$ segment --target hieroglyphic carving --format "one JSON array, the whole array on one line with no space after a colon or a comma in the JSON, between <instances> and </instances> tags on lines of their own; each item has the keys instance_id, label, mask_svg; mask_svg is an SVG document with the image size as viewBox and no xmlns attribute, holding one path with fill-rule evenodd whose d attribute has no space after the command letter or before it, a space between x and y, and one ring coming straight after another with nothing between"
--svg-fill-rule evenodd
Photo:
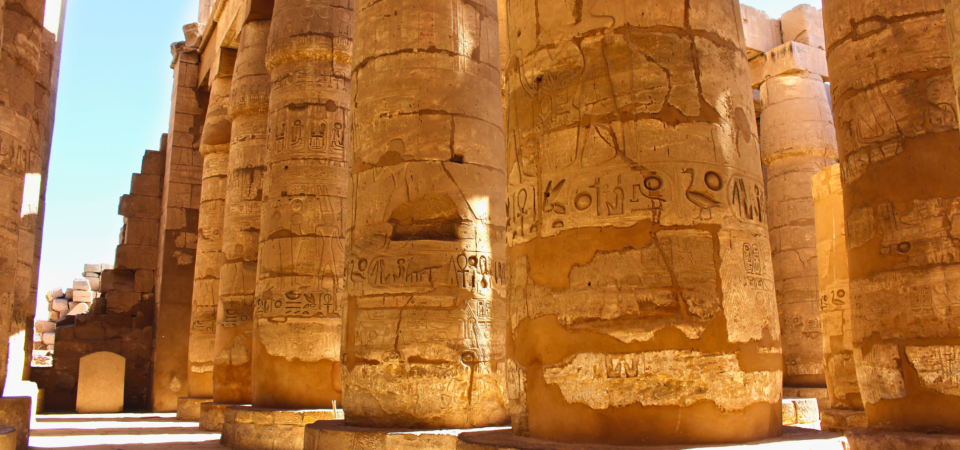
<instances>
[{"instance_id":1,"label":"hieroglyphic carving","mask_svg":"<svg viewBox=\"0 0 960 450\"><path fill-rule=\"evenodd\" d=\"M267 148L263 175L257 283L254 296L253 391L253 405L299 409L324 408L341 399L338 374L345 254L345 216L350 176L349 163L350 91L342 88L349 82L352 53L353 0L276 0L265 62L272 81L266 134ZM301 383L276 380L268 374L279 371L311 372L312 378ZM320 128L325 128L323 139L318 141Z\"/></svg>"},{"instance_id":2,"label":"hieroglyphic carving","mask_svg":"<svg viewBox=\"0 0 960 450\"><path fill-rule=\"evenodd\" d=\"M960 395L960 347L956 346L942 345L944 346L931 346L925 347L907 346L905 350L907 358L916 370L923 387L933 389L945 395Z\"/></svg>"},{"instance_id":3,"label":"hieroglyphic carving","mask_svg":"<svg viewBox=\"0 0 960 450\"><path fill-rule=\"evenodd\" d=\"M518 433L539 438L583 442L588 435L603 443L648 442L654 436L667 444L692 439L689 431L618 428L618 436L604 436L589 425L608 421L614 408L629 407L632 420L643 422L645 381L621 386L578 375L602 367L589 364L543 369L542 364L570 363L579 354L590 354L597 362L621 353L617 345L641 343L653 353L688 352L709 341L746 348L764 363L756 375L751 404L755 409L780 408L779 336L765 194L745 58L740 47L738 9L723 1L669 2L646 0L624 4L602 0L560 3L544 9L531 0L507 0L505 89L507 98L507 222L509 314L518 371L525 373L526 385L507 389L512 395L549 377L549 384L560 386L567 403L591 403L597 412L567 406L541 387L524 393L531 410L520 404L510 407ZM735 403L736 372L721 370L711 383L698 384L700 375L693 369L677 371L678 382L662 392L663 406L683 407L684 386L698 385L698 394L724 405ZM590 419L558 429L543 426L556 417L587 414ZM532 337L542 335L578 345L545 346ZM690 358L690 366L710 370L706 359ZM720 406L709 414L724 416L735 409ZM578 400L576 392L586 384L594 389ZM758 439L769 434L752 429Z\"/></svg>"},{"instance_id":4,"label":"hieroglyphic carving","mask_svg":"<svg viewBox=\"0 0 960 450\"><path fill-rule=\"evenodd\" d=\"M506 270L503 239L508 207L504 205L503 116L497 59L497 20L495 4L447 0L413 5L397 0L367 3L357 11L357 54L352 73L355 106L352 202L354 214L349 218L350 248L347 285L351 320L345 332L343 377L346 415L365 426L459 428L502 424L507 417L501 382L506 320L505 296Z\"/></svg>"},{"instance_id":5,"label":"hieroglyphic carving","mask_svg":"<svg viewBox=\"0 0 960 450\"><path fill-rule=\"evenodd\" d=\"M907 394L901 370L901 360L899 350L896 345L877 344L865 355L859 347L854 352L857 369L857 374L861 389L861 394L864 402L875 403L885 399L896 399L905 397Z\"/></svg>"},{"instance_id":6,"label":"hieroglyphic carving","mask_svg":"<svg viewBox=\"0 0 960 450\"><path fill-rule=\"evenodd\" d=\"M779 400L779 391L770 387L782 383L781 374L777 371L742 372L735 354L704 354L700 352L669 350L655 352L620 354L580 353L559 364L545 367L544 379L548 384L557 385L569 403L581 403L598 410L637 404L648 406L680 405L688 406L702 400L714 401L721 410L729 412L741 411L749 405L759 402L773 403Z\"/></svg>"}]
</instances>

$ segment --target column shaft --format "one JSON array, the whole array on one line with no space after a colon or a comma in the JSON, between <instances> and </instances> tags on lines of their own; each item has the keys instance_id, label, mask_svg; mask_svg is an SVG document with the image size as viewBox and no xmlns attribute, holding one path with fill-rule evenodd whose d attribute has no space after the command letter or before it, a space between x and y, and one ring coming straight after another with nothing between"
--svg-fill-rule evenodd
<instances>
[{"instance_id":1,"label":"column shaft","mask_svg":"<svg viewBox=\"0 0 960 450\"><path fill-rule=\"evenodd\" d=\"M256 21L245 24L242 31L233 80L230 110L232 121L232 141L230 148L226 194L220 292L215 348L214 401L220 403L247 404L251 402L251 377L250 368L253 331L253 314L261 218L262 182L267 144L267 111L269 103L270 81L265 62L270 21Z\"/></svg>"},{"instance_id":2,"label":"column shaft","mask_svg":"<svg viewBox=\"0 0 960 450\"><path fill-rule=\"evenodd\" d=\"M507 230L510 304L507 372L515 432L540 439L624 445L644 445L743 442L781 434L781 353L760 154L738 1L733 0L594 2L550 4L529 0L507 0L509 52L507 139Z\"/></svg>"},{"instance_id":3,"label":"column shaft","mask_svg":"<svg viewBox=\"0 0 960 450\"><path fill-rule=\"evenodd\" d=\"M227 168L230 146L230 127L229 107L232 77L228 76L218 76L211 81L210 98L200 144L200 152L203 157L201 200L199 213L197 253L195 268L191 324L190 328L188 388L189 396L193 398L213 398L213 364L216 312L219 293L222 240L224 220L224 201L226 192Z\"/></svg>"},{"instance_id":4,"label":"column shaft","mask_svg":"<svg viewBox=\"0 0 960 450\"><path fill-rule=\"evenodd\" d=\"M956 173L960 163L954 87L943 2L908 2L861 0L825 0L824 19L842 169L852 308L853 343L860 389L871 428L945 432L960 432L960 387L956 375L960 358L960 311L953 306L960 281L960 241L952 221L957 219L960 191Z\"/></svg>"},{"instance_id":5,"label":"column shaft","mask_svg":"<svg viewBox=\"0 0 960 450\"><path fill-rule=\"evenodd\" d=\"M769 225L785 364L784 385L794 387L819 387L825 385L822 335L818 302L817 259L811 177L825 167L836 163L836 139L833 118L822 76L807 72L789 72L768 79L760 86L763 108L761 115L761 150L767 172L767 182Z\"/></svg>"},{"instance_id":6,"label":"column shaft","mask_svg":"<svg viewBox=\"0 0 960 450\"><path fill-rule=\"evenodd\" d=\"M6 31L0 42L0 193L0 278L0 395L4 390L4 386L23 380L28 342L32 341L32 334L33 300L29 299L33 278L37 217L45 150L49 92L50 60L43 48L43 23L44 0L7 0L1 18Z\"/></svg>"},{"instance_id":7,"label":"column shaft","mask_svg":"<svg viewBox=\"0 0 960 450\"><path fill-rule=\"evenodd\" d=\"M830 397L831 408L850 410L863 410L855 366L849 280L849 272L840 165L834 165L823 170L813 177L812 185L816 222L817 260L819 279L820 306L823 335L823 347L826 381Z\"/></svg>"},{"instance_id":8,"label":"column shaft","mask_svg":"<svg viewBox=\"0 0 960 450\"><path fill-rule=\"evenodd\" d=\"M312 409L331 407L334 400L341 400L340 371L341 309L340 305L343 288L345 213L350 174L347 160L350 100L349 79L352 44L352 2L348 0L276 0L267 53L267 66L273 83L269 105L267 167L263 185L262 223L255 311L252 394L254 407Z\"/></svg>"},{"instance_id":9,"label":"column shaft","mask_svg":"<svg viewBox=\"0 0 960 450\"><path fill-rule=\"evenodd\" d=\"M496 425L508 421L501 380L506 320L505 285L503 113L500 87L497 1L444 0L415 4L399 0L382 0L357 7L357 50L353 70L356 118L350 257L348 268L348 315L344 337L344 405L346 418L357 425L399 428L466 428Z\"/></svg>"}]
</instances>

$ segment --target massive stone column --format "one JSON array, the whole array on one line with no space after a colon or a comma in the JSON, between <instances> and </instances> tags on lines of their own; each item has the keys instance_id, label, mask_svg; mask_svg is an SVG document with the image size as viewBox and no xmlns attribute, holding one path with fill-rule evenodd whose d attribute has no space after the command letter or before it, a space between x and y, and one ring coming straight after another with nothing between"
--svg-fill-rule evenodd
<instances>
[{"instance_id":1,"label":"massive stone column","mask_svg":"<svg viewBox=\"0 0 960 450\"><path fill-rule=\"evenodd\" d=\"M497 1L444 0L414 6L401 0L361 1L357 17L357 46L353 70L356 123L347 309L344 337L344 409L348 423L366 427L413 428L473 428L507 423L508 415L502 388L506 316L505 291L503 112L500 87Z\"/></svg>"},{"instance_id":2,"label":"massive stone column","mask_svg":"<svg viewBox=\"0 0 960 450\"><path fill-rule=\"evenodd\" d=\"M538 9L535 0L509 0L507 9L510 46L507 131L507 230L510 302L507 373L516 434L557 441L644 445L743 442L781 434L781 353L760 154L738 2L734 0L600 2L566 3Z\"/></svg>"},{"instance_id":3,"label":"massive stone column","mask_svg":"<svg viewBox=\"0 0 960 450\"><path fill-rule=\"evenodd\" d=\"M188 356L189 360L188 387L189 397L180 399L178 407L178 419L194 421L199 420L200 404L213 398L213 384L215 325L220 283L225 203L227 183L227 167L230 150L231 134L231 123L229 111L233 70L234 50L222 49L218 73L210 82L210 96L199 149L203 159L201 199L199 212L197 254L195 269Z\"/></svg>"},{"instance_id":4,"label":"massive stone column","mask_svg":"<svg viewBox=\"0 0 960 450\"><path fill-rule=\"evenodd\" d=\"M960 432L960 380L956 375L960 358L960 330L956 326L960 310L954 310L960 277L960 243L954 226L960 194L956 168L960 166L958 127L943 2L909 2L866 0L824 0L824 17L842 170L849 264L854 354L862 397L871 428L928 432ZM888 446L858 447L876 449Z\"/></svg>"},{"instance_id":5,"label":"massive stone column","mask_svg":"<svg viewBox=\"0 0 960 450\"><path fill-rule=\"evenodd\" d=\"M860 394L854 357L854 352L849 280L849 270L846 246L846 235L840 165L831 165L812 177L812 191L815 211L817 258L820 299L819 303L823 335L823 350L825 365L826 383L830 400L830 410L821 411L821 428L836 431L866 427L866 419Z\"/></svg>"},{"instance_id":6,"label":"massive stone column","mask_svg":"<svg viewBox=\"0 0 960 450\"><path fill-rule=\"evenodd\" d=\"M265 63L267 40L271 21L264 20L246 23L242 30L233 79L230 112L232 120L232 138L227 175L225 213L223 231L223 254L214 351L214 366L213 397L216 404L249 404L251 400L251 378L250 367L253 330L253 312L261 218L262 181L267 143L267 110L269 102L270 82ZM216 419L222 425L222 407ZM202 425L211 420L201 420Z\"/></svg>"},{"instance_id":7,"label":"massive stone column","mask_svg":"<svg viewBox=\"0 0 960 450\"><path fill-rule=\"evenodd\" d=\"M2 17L4 33L0 42L0 194L0 287L0 394L13 395L5 388L23 380L26 349L33 311L29 297L33 271L38 205L46 144L47 114L49 99L50 55L45 50L44 30L42 26L45 2L41 0L8 0L4 7Z\"/></svg>"},{"instance_id":8,"label":"massive stone column","mask_svg":"<svg viewBox=\"0 0 960 450\"><path fill-rule=\"evenodd\" d=\"M283 409L325 409L341 399L339 350L341 330L340 298L343 288L345 212L350 174L348 165L349 77L352 46L352 3L348 0L276 0L266 59L273 85L270 97L266 171L264 176L259 261L254 318L255 324L252 365L252 398L254 406Z\"/></svg>"},{"instance_id":9,"label":"massive stone column","mask_svg":"<svg viewBox=\"0 0 960 450\"><path fill-rule=\"evenodd\" d=\"M825 386L823 344L818 297L816 245L811 177L825 167L836 163L837 147L833 117L824 82L826 71L825 51L800 43L790 41L751 60L754 84L760 90L763 108L761 114L760 147L767 176L767 200L770 235L784 358L784 385L792 387L820 387Z\"/></svg>"}]
</instances>

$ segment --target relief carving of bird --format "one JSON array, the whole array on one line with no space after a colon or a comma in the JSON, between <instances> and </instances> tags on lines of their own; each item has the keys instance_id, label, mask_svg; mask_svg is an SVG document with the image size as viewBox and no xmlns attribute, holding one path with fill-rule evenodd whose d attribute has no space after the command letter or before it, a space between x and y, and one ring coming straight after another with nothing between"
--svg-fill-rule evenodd
<instances>
[{"instance_id":1,"label":"relief carving of bird","mask_svg":"<svg viewBox=\"0 0 960 450\"><path fill-rule=\"evenodd\" d=\"M691 176L691 181L686 192L686 198L692 203L700 208L700 213L699 218L702 220L708 220L712 218L711 208L712 209L720 205L720 202L708 193L701 191L694 191L693 187L696 181L696 177L694 169L691 168L682 170L682 173L689 173ZM708 216L704 218L704 212L706 212Z\"/></svg>"}]
</instances>

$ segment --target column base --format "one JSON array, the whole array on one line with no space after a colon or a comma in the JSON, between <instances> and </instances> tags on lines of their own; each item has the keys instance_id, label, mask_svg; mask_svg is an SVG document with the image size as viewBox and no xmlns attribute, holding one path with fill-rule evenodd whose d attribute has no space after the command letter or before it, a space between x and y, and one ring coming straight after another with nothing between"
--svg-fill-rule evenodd
<instances>
[{"instance_id":1,"label":"column base","mask_svg":"<svg viewBox=\"0 0 960 450\"><path fill-rule=\"evenodd\" d=\"M783 412L782 423L785 426L808 424L813 424L820 421L820 413L817 399L811 398L783 398L782 401Z\"/></svg>"},{"instance_id":2,"label":"column base","mask_svg":"<svg viewBox=\"0 0 960 450\"><path fill-rule=\"evenodd\" d=\"M178 399L177 414L177 419L181 421L188 421L195 422L199 421L201 412L200 405L203 403L212 402L212 398L197 398L183 397Z\"/></svg>"},{"instance_id":3,"label":"column base","mask_svg":"<svg viewBox=\"0 0 960 450\"><path fill-rule=\"evenodd\" d=\"M782 396L785 398L810 398L817 399L819 410L829 409L831 405L828 388L824 387L818 388L788 387L784 386Z\"/></svg>"},{"instance_id":4,"label":"column base","mask_svg":"<svg viewBox=\"0 0 960 450\"><path fill-rule=\"evenodd\" d=\"M0 426L0 450L18 450L17 445L17 433L16 429L10 427Z\"/></svg>"},{"instance_id":5,"label":"column base","mask_svg":"<svg viewBox=\"0 0 960 450\"><path fill-rule=\"evenodd\" d=\"M205 431L212 431L221 432L224 424L224 416L226 408L232 406L250 406L230 403L223 403L207 402L200 405L199 429Z\"/></svg>"},{"instance_id":6,"label":"column base","mask_svg":"<svg viewBox=\"0 0 960 450\"><path fill-rule=\"evenodd\" d=\"M865 411L829 409L820 411L821 423L821 429L829 431L842 433L849 430L862 429L867 428L868 424Z\"/></svg>"},{"instance_id":7,"label":"column base","mask_svg":"<svg viewBox=\"0 0 960 450\"><path fill-rule=\"evenodd\" d=\"M846 436L850 444L850 450L901 450L924 449L949 450L960 450L960 435L914 433L864 429L847 431Z\"/></svg>"},{"instance_id":8,"label":"column base","mask_svg":"<svg viewBox=\"0 0 960 450\"><path fill-rule=\"evenodd\" d=\"M407 450L411 449L424 450L457 450L458 437L461 433L473 431L488 431L501 430L510 432L510 428L490 428L471 430L444 429L440 430L418 430L356 427L347 425L344 420L330 420L311 424L306 427L303 450Z\"/></svg>"},{"instance_id":9,"label":"column base","mask_svg":"<svg viewBox=\"0 0 960 450\"><path fill-rule=\"evenodd\" d=\"M304 446L304 427L318 421L334 420L342 417L342 410L325 409L321 410L281 410L258 408L247 406L228 406L224 412L224 421L221 437L221 445L236 450L302 450Z\"/></svg>"},{"instance_id":10,"label":"column base","mask_svg":"<svg viewBox=\"0 0 960 450\"><path fill-rule=\"evenodd\" d=\"M15 443L14 449L19 450L27 450L30 433L30 427L33 408L33 399L30 397L0 397L0 426L14 429Z\"/></svg>"},{"instance_id":11,"label":"column base","mask_svg":"<svg viewBox=\"0 0 960 450\"><path fill-rule=\"evenodd\" d=\"M464 432L459 437L458 450L672 450L695 449L717 449L715 445L671 446L618 446L559 443L515 436L511 430ZM847 441L842 435L799 427L784 427L783 437L738 445L723 445L724 450L847 450Z\"/></svg>"}]
</instances>

